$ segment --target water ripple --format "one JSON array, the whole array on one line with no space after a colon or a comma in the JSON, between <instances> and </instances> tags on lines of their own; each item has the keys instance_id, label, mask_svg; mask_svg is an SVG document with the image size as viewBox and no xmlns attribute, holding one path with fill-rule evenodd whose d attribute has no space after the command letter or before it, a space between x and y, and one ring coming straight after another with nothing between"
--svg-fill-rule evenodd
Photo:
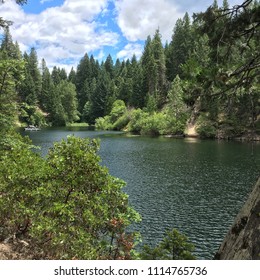
<instances>
[{"instance_id":1,"label":"water ripple","mask_svg":"<svg viewBox=\"0 0 260 280\"><path fill-rule=\"evenodd\" d=\"M81 137L101 137L101 148L100 152L102 163L108 167L111 174L124 180L128 183L124 190L129 196L129 200L132 206L141 214L143 219L141 223L133 226L132 228L141 232L144 243L155 245L162 239L165 230L176 228L189 237L196 247L195 253L199 259L211 259L216 251L259 175L260 163L260 145L230 142L204 141L191 141L187 140L140 137L129 137L119 134L103 132L73 131L75 135ZM30 135L34 144L42 146L44 155L53 142L66 137L70 132L63 130L44 130Z\"/></svg>"}]
</instances>

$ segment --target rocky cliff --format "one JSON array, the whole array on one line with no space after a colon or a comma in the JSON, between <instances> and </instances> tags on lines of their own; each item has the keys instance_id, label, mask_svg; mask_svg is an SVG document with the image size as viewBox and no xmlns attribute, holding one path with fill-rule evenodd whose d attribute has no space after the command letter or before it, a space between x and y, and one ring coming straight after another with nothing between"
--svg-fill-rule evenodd
<instances>
[{"instance_id":1,"label":"rocky cliff","mask_svg":"<svg viewBox=\"0 0 260 280\"><path fill-rule=\"evenodd\" d=\"M257 182L244 205L236 218L234 223L224 239L219 249L214 258L214 259L227 260L260 260L260 176Z\"/></svg>"}]
</instances>

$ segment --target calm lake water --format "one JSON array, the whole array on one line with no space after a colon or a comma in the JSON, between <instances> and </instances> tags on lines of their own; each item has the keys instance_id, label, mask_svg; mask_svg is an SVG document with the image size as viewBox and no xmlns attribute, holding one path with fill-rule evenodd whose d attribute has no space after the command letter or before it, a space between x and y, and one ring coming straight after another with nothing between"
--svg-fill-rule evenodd
<instances>
[{"instance_id":1,"label":"calm lake water","mask_svg":"<svg viewBox=\"0 0 260 280\"><path fill-rule=\"evenodd\" d=\"M142 222L133 228L141 232L143 243L156 244L161 240L165 230L176 228L189 237L196 247L195 253L199 259L211 259L218 248L222 240L244 202L248 194L257 180L260 168L260 144L189 139L173 139L161 137L155 138L139 136L133 136L122 133L93 131L75 128L70 130L63 128L57 129L46 129L36 132L22 132L23 135L29 135L35 145L41 146L41 155L45 155L54 142L65 138L70 134L80 137L100 138L101 144L100 155L102 159L102 163L108 167L111 175L118 177L126 181L128 185L123 189L129 196L130 203L142 216Z\"/></svg>"}]
</instances>

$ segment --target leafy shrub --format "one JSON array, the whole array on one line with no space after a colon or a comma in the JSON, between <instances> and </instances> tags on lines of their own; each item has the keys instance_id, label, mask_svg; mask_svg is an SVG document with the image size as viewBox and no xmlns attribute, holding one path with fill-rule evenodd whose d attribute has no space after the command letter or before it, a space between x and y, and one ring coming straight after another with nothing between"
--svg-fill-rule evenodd
<instances>
[{"instance_id":1,"label":"leafy shrub","mask_svg":"<svg viewBox=\"0 0 260 280\"><path fill-rule=\"evenodd\" d=\"M142 129L144 123L146 119L149 115L149 113L145 112L140 109L136 109L131 111L130 120L128 127L129 131L137 133L140 133Z\"/></svg>"},{"instance_id":2,"label":"leafy shrub","mask_svg":"<svg viewBox=\"0 0 260 280\"><path fill-rule=\"evenodd\" d=\"M216 127L215 129L214 125L210 124L211 123L205 124L206 123L202 124L197 128L197 132L198 132L200 137L203 138L215 138L216 136Z\"/></svg>"},{"instance_id":3,"label":"leafy shrub","mask_svg":"<svg viewBox=\"0 0 260 280\"><path fill-rule=\"evenodd\" d=\"M152 113L156 111L157 110L157 106L158 102L156 97L154 96L149 95L148 97L147 104L146 108L144 110L148 112L148 113Z\"/></svg>"},{"instance_id":4,"label":"leafy shrub","mask_svg":"<svg viewBox=\"0 0 260 280\"><path fill-rule=\"evenodd\" d=\"M58 259L131 259L134 245L134 234L126 234L125 230L131 223L140 219L139 215L128 205L128 196L120 190L126 184L121 180L109 175L107 168L100 165L100 159L97 153L100 144L95 140L77 138L70 136L67 140L56 143L45 159L34 153L25 145L14 145L11 150L2 152L0 160L3 167L0 171L0 193L1 197L0 206L0 219L1 225L8 229L8 235L27 236L33 244L49 258Z\"/></svg>"},{"instance_id":5,"label":"leafy shrub","mask_svg":"<svg viewBox=\"0 0 260 280\"><path fill-rule=\"evenodd\" d=\"M192 260L196 258L192 253L194 249L193 243L190 243L187 237L179 232L175 229L171 230L173 231L168 231L163 239L158 245L153 248L147 245L144 246L140 255L141 259L148 260Z\"/></svg>"},{"instance_id":6,"label":"leafy shrub","mask_svg":"<svg viewBox=\"0 0 260 280\"><path fill-rule=\"evenodd\" d=\"M42 185L44 185L46 173L44 172L45 167L44 160L37 154L32 152L29 145L22 142L20 138L13 135L12 142L4 145L5 149L1 151L0 164L1 164L0 177L0 194L1 198L0 203L0 224L4 226L11 235L20 233L23 229L28 227L35 203L34 194L33 196L34 191ZM6 140L10 139L8 136Z\"/></svg>"},{"instance_id":7,"label":"leafy shrub","mask_svg":"<svg viewBox=\"0 0 260 280\"><path fill-rule=\"evenodd\" d=\"M125 128L126 127L130 120L129 114L127 113L125 113L125 114L118 118L113 125L113 130L121 130Z\"/></svg>"},{"instance_id":8,"label":"leafy shrub","mask_svg":"<svg viewBox=\"0 0 260 280\"><path fill-rule=\"evenodd\" d=\"M165 126L166 120L165 115L161 113L155 113L145 118L142 123L141 134L150 135L154 135L152 136L163 134L161 133L165 130Z\"/></svg>"},{"instance_id":9,"label":"leafy shrub","mask_svg":"<svg viewBox=\"0 0 260 280\"><path fill-rule=\"evenodd\" d=\"M98 130L112 130L113 128L113 124L111 122L110 116L104 116L106 117L101 117L95 120L95 128Z\"/></svg>"},{"instance_id":10,"label":"leafy shrub","mask_svg":"<svg viewBox=\"0 0 260 280\"><path fill-rule=\"evenodd\" d=\"M178 134L183 133L185 127L186 121L186 115L183 114L182 118L176 118L169 114L167 110L160 112L150 114L141 110L142 109L132 110L129 126L128 124L128 129L133 132L140 133L144 135L154 135L174 134Z\"/></svg>"},{"instance_id":11,"label":"leafy shrub","mask_svg":"<svg viewBox=\"0 0 260 280\"><path fill-rule=\"evenodd\" d=\"M39 126L43 126L46 125L45 115L44 114L39 108L35 106L29 105L26 103L22 103L20 107L20 113L19 118L22 123L31 124Z\"/></svg>"},{"instance_id":12,"label":"leafy shrub","mask_svg":"<svg viewBox=\"0 0 260 280\"><path fill-rule=\"evenodd\" d=\"M114 123L123 115L124 115L127 109L126 110L126 106L123 100L117 100L113 103L112 108L112 109L109 115L110 115L111 121L113 123Z\"/></svg>"},{"instance_id":13,"label":"leafy shrub","mask_svg":"<svg viewBox=\"0 0 260 280\"><path fill-rule=\"evenodd\" d=\"M138 109L133 109L127 110L124 106L124 101L118 100L113 104L115 105L109 115L102 118L98 118L96 121L96 129L105 130L121 130L126 128L129 131L145 135L153 135L153 136L165 134L179 134L183 133L186 124L187 116L186 112L180 112L177 117L171 112L170 113L170 108L167 108L161 112L148 112L146 107L146 110Z\"/></svg>"},{"instance_id":14,"label":"leafy shrub","mask_svg":"<svg viewBox=\"0 0 260 280\"><path fill-rule=\"evenodd\" d=\"M201 114L198 120L198 126L197 131L200 137L203 138L215 138L217 133L217 130L215 126L214 125L213 121L209 120L204 114L202 116Z\"/></svg>"},{"instance_id":15,"label":"leafy shrub","mask_svg":"<svg viewBox=\"0 0 260 280\"><path fill-rule=\"evenodd\" d=\"M95 128L98 130L120 130L124 128L128 123L129 122L129 118L127 110L124 101L120 100L116 100L113 104L110 114L104 117L101 117L95 120Z\"/></svg>"}]
</instances>

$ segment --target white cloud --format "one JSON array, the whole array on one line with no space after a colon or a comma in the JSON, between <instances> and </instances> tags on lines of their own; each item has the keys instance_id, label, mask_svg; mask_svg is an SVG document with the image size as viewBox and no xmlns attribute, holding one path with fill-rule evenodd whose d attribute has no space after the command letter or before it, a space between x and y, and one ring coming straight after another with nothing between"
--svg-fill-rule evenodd
<instances>
[{"instance_id":1,"label":"white cloud","mask_svg":"<svg viewBox=\"0 0 260 280\"><path fill-rule=\"evenodd\" d=\"M66 0L62 6L53 7L45 10L39 14L26 14L22 9L12 1L8 1L1 6L1 16L6 19L14 21L14 23L11 27L11 33L15 41L17 40L23 51L29 51L31 47L35 47L37 51L39 60L45 58L48 66L53 65L60 65L59 61L64 60L73 61L78 60L87 52L92 52L101 49L105 46L114 46L118 43L119 35L112 31L108 31L104 30L104 26L94 19L104 11L107 7L107 0Z\"/></svg>"},{"instance_id":2,"label":"white cloud","mask_svg":"<svg viewBox=\"0 0 260 280\"><path fill-rule=\"evenodd\" d=\"M118 14L117 20L118 24L126 38L131 41L144 40L146 39L148 35L153 35L159 26L163 41L168 40L171 38L173 28L175 23L178 18L183 16L183 14L179 12L173 2L168 0L162 0L158 1L150 0L130 0L132 1L124 0L117 0L115 1Z\"/></svg>"},{"instance_id":3,"label":"white cloud","mask_svg":"<svg viewBox=\"0 0 260 280\"><path fill-rule=\"evenodd\" d=\"M141 56L143 51L143 46L142 44L134 43L128 43L122 50L117 53L117 58L126 60L127 59L131 59L133 56L135 54L138 60Z\"/></svg>"},{"instance_id":4,"label":"white cloud","mask_svg":"<svg viewBox=\"0 0 260 280\"><path fill-rule=\"evenodd\" d=\"M92 20L95 15L97 15L102 12L102 10L106 8L107 4L107 0L86 0L88 1L80 0L65 0L65 1L61 8L61 11L66 14L67 13L71 14L71 13L78 18L82 19L83 20L88 20L88 21Z\"/></svg>"},{"instance_id":5,"label":"white cloud","mask_svg":"<svg viewBox=\"0 0 260 280\"><path fill-rule=\"evenodd\" d=\"M194 12L204 12L213 2L213 0L184 0L186 1L175 0L115 0L115 2L117 13L117 22L124 36L130 41L145 40L148 35L154 36L155 30L159 28L163 42L171 40L172 34L177 18L183 18L185 12L188 12L191 18ZM241 3L241 0L229 0L231 6ZM222 6L223 0L218 1L219 6Z\"/></svg>"},{"instance_id":6,"label":"white cloud","mask_svg":"<svg viewBox=\"0 0 260 280\"><path fill-rule=\"evenodd\" d=\"M25 15L22 10L21 7L16 4L12 1L9 1L4 4L0 4L1 10L1 17L7 20L10 20L16 23L16 25L22 24L25 19Z\"/></svg>"},{"instance_id":7,"label":"white cloud","mask_svg":"<svg viewBox=\"0 0 260 280\"><path fill-rule=\"evenodd\" d=\"M40 3L41 4L43 4L47 2L53 2L55 0L41 0Z\"/></svg>"}]
</instances>

